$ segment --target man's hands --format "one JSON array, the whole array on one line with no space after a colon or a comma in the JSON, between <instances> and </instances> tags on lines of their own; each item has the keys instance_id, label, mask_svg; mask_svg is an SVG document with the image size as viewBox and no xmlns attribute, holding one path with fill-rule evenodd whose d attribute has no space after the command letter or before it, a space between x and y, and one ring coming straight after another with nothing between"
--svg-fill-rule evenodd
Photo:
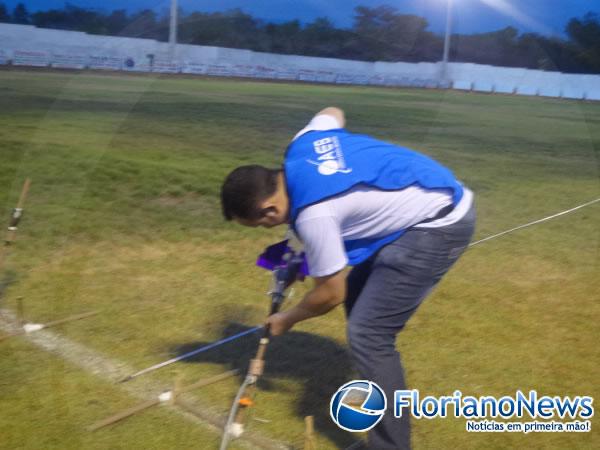
<instances>
[{"instance_id":1,"label":"man's hands","mask_svg":"<svg viewBox=\"0 0 600 450\"><path fill-rule=\"evenodd\" d=\"M265 323L270 325L271 334L275 336L283 334L293 327L298 322L327 313L336 306L344 301L346 293L346 275L343 270L334 274L323 277L315 277L315 287L308 292L301 302L297 305L285 311L272 314Z\"/></svg>"},{"instance_id":2,"label":"man's hands","mask_svg":"<svg viewBox=\"0 0 600 450\"><path fill-rule=\"evenodd\" d=\"M270 331L273 336L281 335L288 331L295 323L292 318L288 310L283 312L279 312L272 315L266 320L266 325L270 325Z\"/></svg>"}]
</instances>

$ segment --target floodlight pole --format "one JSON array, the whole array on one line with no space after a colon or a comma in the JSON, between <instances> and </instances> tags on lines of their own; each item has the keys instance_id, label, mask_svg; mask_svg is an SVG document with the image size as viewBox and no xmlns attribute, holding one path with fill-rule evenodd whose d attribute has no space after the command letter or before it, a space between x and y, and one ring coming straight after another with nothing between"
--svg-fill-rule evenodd
<instances>
[{"instance_id":1,"label":"floodlight pole","mask_svg":"<svg viewBox=\"0 0 600 450\"><path fill-rule=\"evenodd\" d=\"M451 31L451 20L452 0L447 0L447 6L446 25L445 34L443 55L441 75L440 77L442 82L448 81L448 73L447 68L449 56L450 43Z\"/></svg>"},{"instance_id":2,"label":"floodlight pole","mask_svg":"<svg viewBox=\"0 0 600 450\"><path fill-rule=\"evenodd\" d=\"M169 49L171 61L175 58L175 50L177 42L177 28L178 20L177 15L178 9L177 4L177 0L171 0L170 17L169 40Z\"/></svg>"}]
</instances>

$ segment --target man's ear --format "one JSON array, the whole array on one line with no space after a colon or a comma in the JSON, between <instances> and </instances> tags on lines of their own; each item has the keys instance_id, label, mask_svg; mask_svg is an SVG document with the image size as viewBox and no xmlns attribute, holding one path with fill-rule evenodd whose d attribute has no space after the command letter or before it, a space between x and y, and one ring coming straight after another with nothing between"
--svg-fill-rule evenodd
<instances>
[{"instance_id":1,"label":"man's ear","mask_svg":"<svg viewBox=\"0 0 600 450\"><path fill-rule=\"evenodd\" d=\"M264 217L270 217L277 214L277 208L274 206L267 206L261 210L261 216Z\"/></svg>"}]
</instances>

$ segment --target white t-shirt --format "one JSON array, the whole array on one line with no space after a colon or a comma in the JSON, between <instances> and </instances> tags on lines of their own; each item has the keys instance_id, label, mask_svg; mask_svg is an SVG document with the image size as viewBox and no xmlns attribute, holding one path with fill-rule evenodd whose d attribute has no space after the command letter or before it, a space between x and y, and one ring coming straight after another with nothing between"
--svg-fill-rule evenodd
<instances>
[{"instance_id":1,"label":"white t-shirt","mask_svg":"<svg viewBox=\"0 0 600 450\"><path fill-rule=\"evenodd\" d=\"M296 221L297 232L304 245L311 276L324 276L332 274L344 268L348 262L343 242L347 240L382 237L399 230L405 229L434 216L443 208L452 203L451 189L426 190L416 186L412 186L396 191L385 191L364 185L359 185L341 194L307 207L300 212ZM465 188L463 198L451 213L438 220L419 225L419 227L438 227L455 223L471 208L472 192ZM294 140L308 131L324 131L341 127L335 117L328 115L318 115L303 129L295 136Z\"/></svg>"}]
</instances>

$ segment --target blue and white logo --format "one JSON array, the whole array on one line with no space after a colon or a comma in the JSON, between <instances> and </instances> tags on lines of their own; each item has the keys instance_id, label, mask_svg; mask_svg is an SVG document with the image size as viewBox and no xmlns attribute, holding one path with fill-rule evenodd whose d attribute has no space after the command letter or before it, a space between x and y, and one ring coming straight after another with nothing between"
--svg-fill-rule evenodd
<instances>
[{"instance_id":1,"label":"blue and white logo","mask_svg":"<svg viewBox=\"0 0 600 450\"><path fill-rule=\"evenodd\" d=\"M313 147L318 161L310 160L306 160L311 164L318 166L318 172L322 175L332 175L338 173L348 174L352 172L351 168L346 167L344 156L338 139L335 135L331 137L327 137L313 142Z\"/></svg>"},{"instance_id":2,"label":"blue and white logo","mask_svg":"<svg viewBox=\"0 0 600 450\"><path fill-rule=\"evenodd\" d=\"M347 431L354 432L360 432L367 431L374 427L382 418L385 412L387 405L385 394L377 384L367 380L354 380L342 386L338 390L332 397L330 404L330 414L333 421L341 428Z\"/></svg>"}]
</instances>

